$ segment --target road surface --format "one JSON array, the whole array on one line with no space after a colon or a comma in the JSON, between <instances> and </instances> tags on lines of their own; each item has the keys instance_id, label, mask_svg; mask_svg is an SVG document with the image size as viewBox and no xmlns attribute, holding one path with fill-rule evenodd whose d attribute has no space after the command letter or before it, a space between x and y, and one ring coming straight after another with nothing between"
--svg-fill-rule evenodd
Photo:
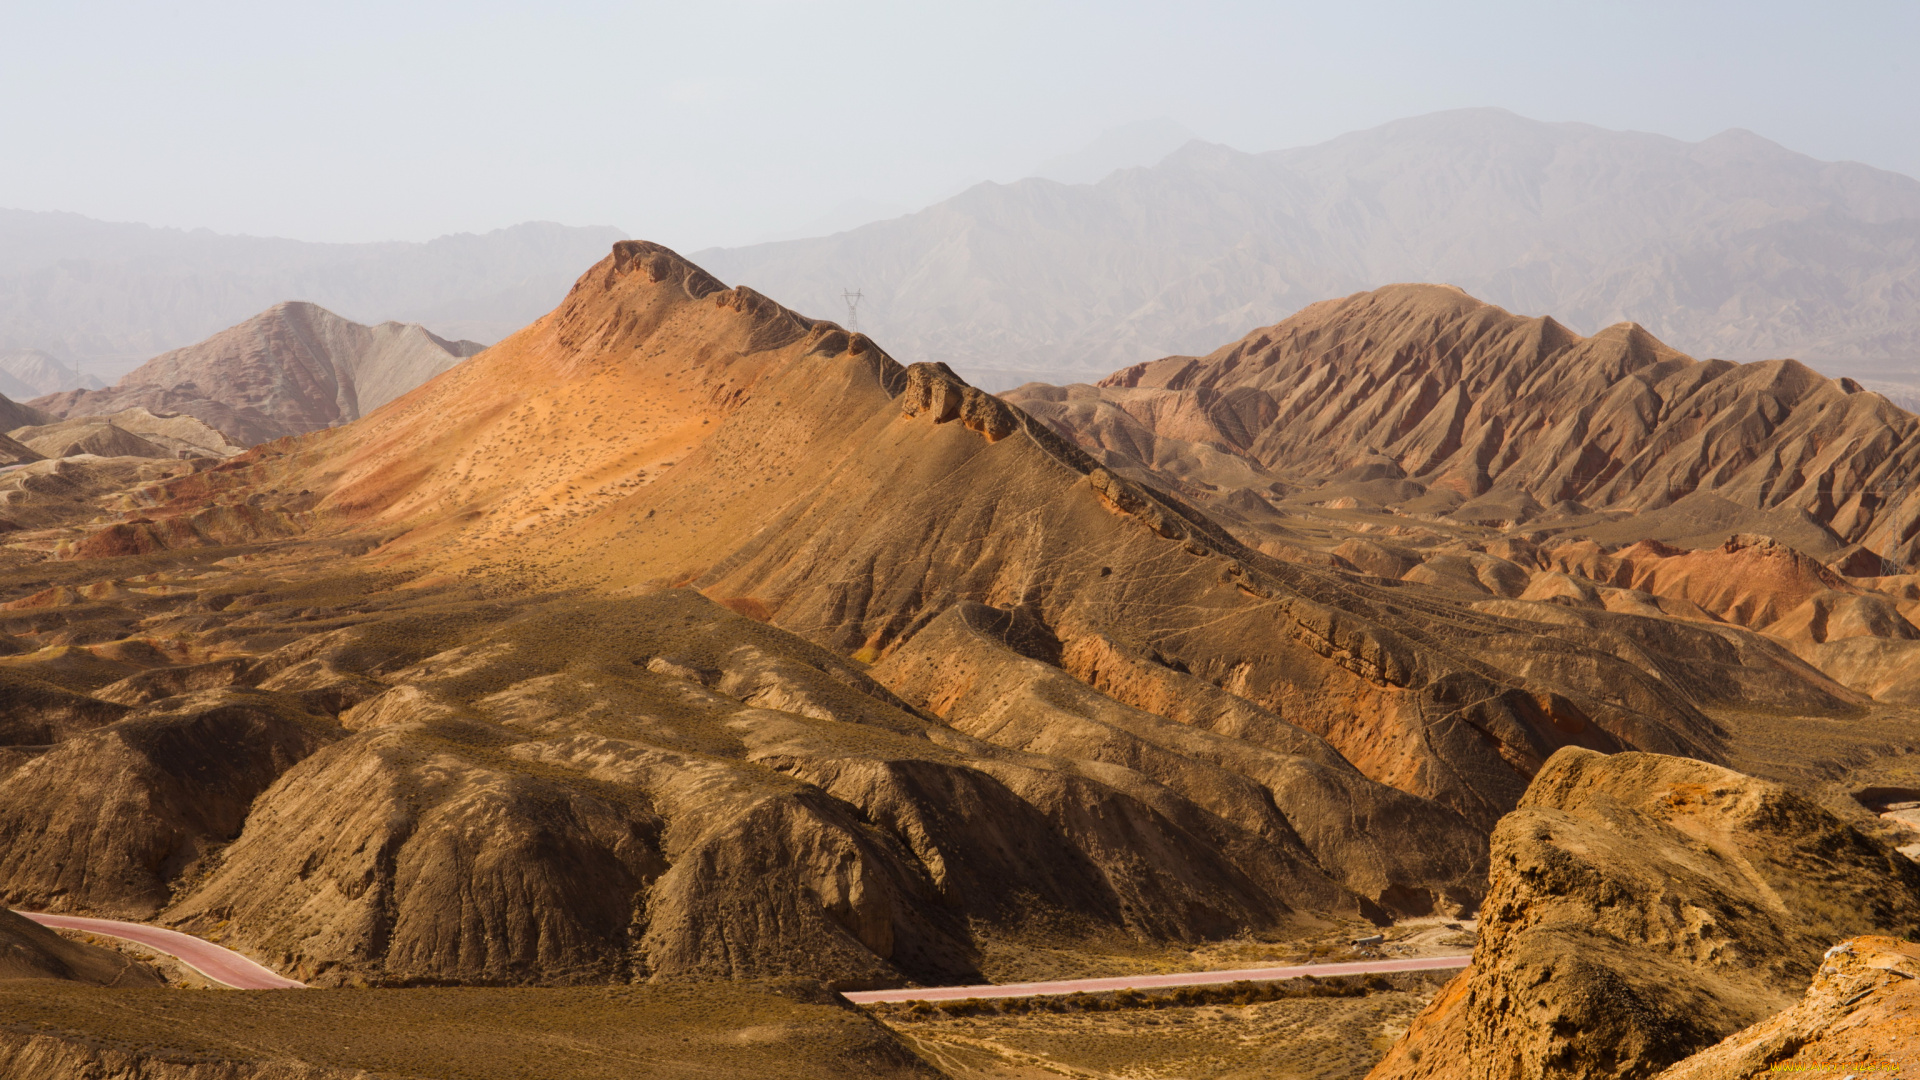
<instances>
[{"instance_id":1,"label":"road surface","mask_svg":"<svg viewBox=\"0 0 1920 1080\"><path fill-rule=\"evenodd\" d=\"M1108 992L1125 989L1143 990L1202 985L1218 985L1241 981L1270 981L1308 976L1325 977L1456 969L1468 966L1471 954L1343 963L1130 976L1045 982L849 992L842 995L855 1004L894 1002L957 1000ZM236 989L302 989L305 984L283 977L237 953L191 935L143 924L84 917L17 911L21 915L48 927L77 930L136 942L172 956L214 982Z\"/></svg>"},{"instance_id":2,"label":"road surface","mask_svg":"<svg viewBox=\"0 0 1920 1080\"><path fill-rule=\"evenodd\" d=\"M1240 981L1270 981L1308 976L1323 977L1466 968L1471 959L1470 954L1344 963L1131 976L1049 982L850 992L842 995L855 1004L1017 997L1066 994L1078 992L1096 993L1126 989L1144 990L1187 986L1224 984Z\"/></svg>"},{"instance_id":3,"label":"road surface","mask_svg":"<svg viewBox=\"0 0 1920 1080\"><path fill-rule=\"evenodd\" d=\"M170 955L210 980L230 988L255 990L305 988L303 983L287 979L233 951L181 932L137 923L64 915L17 911L19 915L51 928L75 930L132 941Z\"/></svg>"}]
</instances>

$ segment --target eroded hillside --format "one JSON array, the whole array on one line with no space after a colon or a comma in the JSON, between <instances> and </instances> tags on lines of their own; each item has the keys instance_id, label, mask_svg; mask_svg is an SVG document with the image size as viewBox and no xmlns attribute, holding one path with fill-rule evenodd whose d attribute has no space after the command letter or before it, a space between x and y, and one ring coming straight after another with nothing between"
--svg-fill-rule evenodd
<instances>
[{"instance_id":1,"label":"eroded hillside","mask_svg":"<svg viewBox=\"0 0 1920 1080\"><path fill-rule=\"evenodd\" d=\"M1111 473L1019 412L933 366L899 367L872 342L719 283L662 247L623 243L548 318L359 422L213 463L153 466L97 521L27 476L15 503L45 512L13 549L58 557L18 567L6 610L19 746L0 792L14 839L1 862L9 898L213 929L313 981L573 982L672 974L802 974L850 985L981 977L994 945L1043 922L1070 938L1188 944L1248 931L1282 939L1347 920L1473 909L1479 895L1485 834L1555 748L1648 749L1718 758L1724 733L1702 708L1785 699L1804 709L1847 710L1859 699L1764 639L1594 624L1549 627L1253 552L1188 504ZM108 465L56 463L46 479L102 476ZM119 820L133 804L155 807L134 830Z\"/></svg>"},{"instance_id":2,"label":"eroded hillside","mask_svg":"<svg viewBox=\"0 0 1920 1080\"><path fill-rule=\"evenodd\" d=\"M1396 286L1317 305L1205 357L1173 357L1117 372L1097 386L1028 386L1006 395L1118 473L1182 493L1250 544L1283 557L1404 581L1469 600L1476 609L1544 622L1594 623L1583 611L1635 614L1707 628L1731 642L1730 628L1758 631L1853 690L1890 703L1911 701L1920 534L1920 421L1880 396L1785 360L1743 365L1686 358L1630 324L1581 339L1548 318L1523 319L1444 286Z\"/></svg>"},{"instance_id":3,"label":"eroded hillside","mask_svg":"<svg viewBox=\"0 0 1920 1080\"><path fill-rule=\"evenodd\" d=\"M25 906L153 921L204 934L316 986L559 985L799 977L847 988L1037 977L1112 962L1190 969L1232 942L1280 948L1410 919L1464 920L1486 897L1489 849L1549 760L1688 760L1700 770L1756 752L1743 716L1847 726L1887 707L1816 668L1828 643L1908 640L1900 601L1785 544L1740 537L1713 552L1611 545L1486 526L1418 544L1376 526L1393 516L1265 511L1142 464L1100 459L937 365L899 366L873 341L720 283L664 247L622 242L545 319L357 421L221 458L72 457L29 463L0 477L0 898ZM1774 927L1781 941L1883 928L1830 923ZM1798 988L1785 978L1762 989L1782 1008Z\"/></svg>"}]
</instances>

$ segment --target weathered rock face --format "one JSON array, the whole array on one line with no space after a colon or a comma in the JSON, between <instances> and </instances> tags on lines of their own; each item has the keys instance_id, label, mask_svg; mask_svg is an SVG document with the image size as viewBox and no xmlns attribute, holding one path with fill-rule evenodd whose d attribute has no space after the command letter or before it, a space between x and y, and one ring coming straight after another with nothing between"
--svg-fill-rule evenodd
<instances>
[{"instance_id":1,"label":"weathered rock face","mask_svg":"<svg viewBox=\"0 0 1920 1080\"><path fill-rule=\"evenodd\" d=\"M1119 703L1059 668L1060 646L1024 608L1006 612L973 603L952 607L874 669L874 675L901 695L942 717L958 731L1009 749L1053 755L1130 771L1205 808L1236 832L1224 846L1266 855L1267 889L1308 910L1335 908L1347 889L1368 903L1367 913L1424 914L1473 908L1482 874L1480 833L1455 814L1366 778L1321 738L1192 677L1166 671L1189 693L1194 715L1175 720Z\"/></svg>"},{"instance_id":2,"label":"weathered rock face","mask_svg":"<svg viewBox=\"0 0 1920 1080\"><path fill-rule=\"evenodd\" d=\"M197 870L214 849L237 836L256 795L332 735L331 724L265 695L211 691L163 701L100 727L68 733L49 747L36 748L0 777L0 894L9 903L42 909L95 911L122 917L148 918L168 903L173 883ZM59 718L78 712L70 702L54 701L39 722L57 733Z\"/></svg>"},{"instance_id":3,"label":"weathered rock face","mask_svg":"<svg viewBox=\"0 0 1920 1080\"><path fill-rule=\"evenodd\" d=\"M1828 951L1805 997L1790 1009L1742 1031L1658 1074L1661 1080L1750 1080L1789 1073L1821 1071L1895 1075L1920 1066L1920 949L1912 942L1872 936L1845 940Z\"/></svg>"},{"instance_id":4,"label":"weathered rock face","mask_svg":"<svg viewBox=\"0 0 1920 1080\"><path fill-rule=\"evenodd\" d=\"M163 981L151 968L113 951L72 941L5 908L0 908L0 981L28 979L72 981L94 985L128 988L161 986Z\"/></svg>"},{"instance_id":5,"label":"weathered rock face","mask_svg":"<svg viewBox=\"0 0 1920 1080\"><path fill-rule=\"evenodd\" d=\"M100 416L140 407L159 414L191 414L242 447L344 423L370 412L483 349L474 342L442 340L418 325L390 322L371 327L351 322L311 303L281 303L200 343L157 356L125 376L111 389L70 391L34 399L37 407L60 418Z\"/></svg>"},{"instance_id":6,"label":"weathered rock face","mask_svg":"<svg viewBox=\"0 0 1920 1080\"><path fill-rule=\"evenodd\" d=\"M1367 905L1299 851L1260 835L1207 796L1095 758L997 748L917 714L845 660L681 591L632 601L539 608L379 675L383 691L340 713L348 735L293 767L259 798L239 839L164 918L190 928L217 924L309 981L559 983L691 974L737 978L797 974L854 984L977 978L978 933L1014 929L1034 918L1068 919L1172 942L1313 924L1317 912L1353 916ZM1374 867L1379 891L1451 888L1454 901L1472 904L1479 837L1460 820L1414 798L1368 784L1346 767L1344 781L1392 811L1408 813L1455 846L1424 865ZM316 648L292 647L252 668L287 693L329 668L390 666L369 643L395 634L361 631ZM1314 820L1324 844L1369 846L1374 840L1326 812Z\"/></svg>"},{"instance_id":7,"label":"weathered rock face","mask_svg":"<svg viewBox=\"0 0 1920 1080\"><path fill-rule=\"evenodd\" d=\"M1845 545L1858 544L1903 566L1920 565L1920 498L1912 481L1920 470L1920 421L1877 395L1823 377L1791 360L1744 364L1689 359L1628 323L1583 339L1548 318L1522 319L1443 285L1397 285L1315 305L1203 357L1173 357L1124 369L1093 387L1027 387L1007 397L1116 468L1155 469L1192 483L1273 493L1340 479L1347 497L1373 499L1462 521L1514 523L1560 505L1703 516L1718 499L1766 533L1766 517L1804 515Z\"/></svg>"},{"instance_id":8,"label":"weathered rock face","mask_svg":"<svg viewBox=\"0 0 1920 1080\"><path fill-rule=\"evenodd\" d=\"M1914 934L1920 927L1920 868L1790 791L1705 763L1645 754L1599 755L1572 748L1557 753L1494 834L1490 884L1472 967L1449 985L1370 1076L1385 1078L1645 1077L1788 1006L1815 975L1831 942L1860 933Z\"/></svg>"}]
</instances>

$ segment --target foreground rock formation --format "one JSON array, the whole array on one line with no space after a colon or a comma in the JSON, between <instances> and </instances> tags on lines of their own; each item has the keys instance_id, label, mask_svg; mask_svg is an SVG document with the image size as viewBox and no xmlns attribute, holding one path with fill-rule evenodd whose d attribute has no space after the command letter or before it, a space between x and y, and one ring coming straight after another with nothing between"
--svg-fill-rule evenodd
<instances>
[{"instance_id":1,"label":"foreground rock formation","mask_svg":"<svg viewBox=\"0 0 1920 1080\"><path fill-rule=\"evenodd\" d=\"M60 419L118 414L130 409L195 417L241 447L353 421L485 348L470 341L446 341L417 325L390 322L365 327L310 303L287 301L200 343L155 356L107 389L69 391L34 399L35 406Z\"/></svg>"},{"instance_id":2,"label":"foreground rock formation","mask_svg":"<svg viewBox=\"0 0 1920 1080\"><path fill-rule=\"evenodd\" d=\"M1920 1065L1920 945L1885 937L1861 937L1842 942L1830 949L1804 998L1788 1010L1748 1028L1658 1074L1661 1080L1750 1080L1787 1073L1812 1072L1865 1075L1897 1075Z\"/></svg>"},{"instance_id":3,"label":"foreground rock formation","mask_svg":"<svg viewBox=\"0 0 1920 1080\"><path fill-rule=\"evenodd\" d=\"M1421 1077L1637 1078L1647 1076L1789 1007L1819 971L1832 943L1866 932L1911 937L1920 932L1920 868L1792 791L1705 763L1645 754L1598 755L1571 747L1557 754L1494 833L1491 878L1472 967L1452 981L1370 1076L1374 1080ZM1814 1022L1798 1018L1776 1023L1805 1026Z\"/></svg>"}]
</instances>

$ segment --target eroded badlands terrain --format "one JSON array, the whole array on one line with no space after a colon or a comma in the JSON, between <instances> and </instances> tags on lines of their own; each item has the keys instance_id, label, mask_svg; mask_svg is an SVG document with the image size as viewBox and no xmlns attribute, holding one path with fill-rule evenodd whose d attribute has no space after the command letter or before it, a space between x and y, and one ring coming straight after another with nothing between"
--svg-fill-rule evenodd
<instances>
[{"instance_id":1,"label":"eroded badlands terrain","mask_svg":"<svg viewBox=\"0 0 1920 1080\"><path fill-rule=\"evenodd\" d=\"M829 1068L927 1074L1116 1067L1003 1039L984 1050L925 1016L877 1028L818 991L1206 966L1230 946L1301 958L1381 929L1481 919L1475 965L1413 1020L1433 985L1390 985L1321 1026L1362 1051L1288 1056L1286 1033L1322 999L1203 1007L1276 1009L1257 1042L1259 1068L1430 1075L1489 1047L1573 1075L1645 1076L1792 1006L1842 937L1911 934L1920 899L1899 804L1912 793L1913 507L1897 498L1917 422L1879 399L1784 367L1699 364L1626 330L1582 340L1446 293L1404 287L1309 310L1252 345L1082 386L985 395L937 365L900 366L872 341L717 280L663 247L621 242L548 317L356 421L228 456L44 455L0 476L0 898L15 907L151 921L208 936L317 987L375 987L439 1046L454 1008L420 987L487 987L510 1013L564 987L685 987L779 1013L753 1062L818 1051ZM7 1046L69 1063L90 1030L183 1055L191 1049L76 988ZM1249 389L1209 389L1252 352L1347 341ZM631 1052L757 1075L699 1034ZM266 1058L324 1061L293 1042L194 1049L252 1076ZM1529 487L1514 479L1572 453L1586 471ZM1517 985L1553 987L1539 1008L1486 1004ZM606 1008L655 1016L652 989ZM403 1061L324 1057L325 1069ZM1111 1024L1100 1010L1047 1023Z\"/></svg>"}]
</instances>

